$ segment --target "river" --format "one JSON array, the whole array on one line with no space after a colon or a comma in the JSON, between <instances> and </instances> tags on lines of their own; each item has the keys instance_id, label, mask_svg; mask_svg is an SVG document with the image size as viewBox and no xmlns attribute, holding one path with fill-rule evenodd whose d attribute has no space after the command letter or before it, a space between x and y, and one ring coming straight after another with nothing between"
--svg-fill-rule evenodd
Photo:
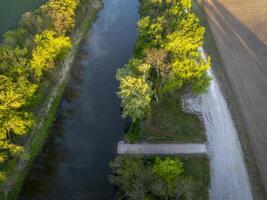
<instances>
[{"instance_id":1,"label":"river","mask_svg":"<svg viewBox=\"0 0 267 200\"><path fill-rule=\"evenodd\" d=\"M39 200L52 200L65 199L86 200L90 199L105 200L110 200L115 199L115 190L109 182L108 177L110 170L108 164L115 156L117 142L123 138L125 120L121 119L120 102L116 95L118 83L115 79L115 73L117 68L124 65L131 58L136 38L136 23L139 17L138 10L139 0L104 0L104 7L89 33L87 39L80 49L68 84L58 110L56 120L52 128L50 137L24 185L19 199L24 200L38 199Z\"/></svg>"},{"instance_id":2,"label":"river","mask_svg":"<svg viewBox=\"0 0 267 200\"><path fill-rule=\"evenodd\" d=\"M0 0L0 38L1 38L3 33L5 32L16 28L21 17L25 12L30 11L36 8L41 4L47 1L45 0Z\"/></svg>"}]
</instances>

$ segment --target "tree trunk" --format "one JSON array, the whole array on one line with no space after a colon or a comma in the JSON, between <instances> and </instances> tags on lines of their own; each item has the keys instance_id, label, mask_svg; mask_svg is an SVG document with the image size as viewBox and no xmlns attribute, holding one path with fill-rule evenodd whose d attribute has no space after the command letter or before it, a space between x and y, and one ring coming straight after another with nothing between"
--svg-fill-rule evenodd
<instances>
[{"instance_id":1,"label":"tree trunk","mask_svg":"<svg viewBox=\"0 0 267 200\"><path fill-rule=\"evenodd\" d=\"M124 198L128 196L128 190L123 196L119 198L119 200L123 200Z\"/></svg>"},{"instance_id":2,"label":"tree trunk","mask_svg":"<svg viewBox=\"0 0 267 200\"><path fill-rule=\"evenodd\" d=\"M12 143L13 143L12 138L9 131L7 131L7 134L8 138L11 142Z\"/></svg>"},{"instance_id":3,"label":"tree trunk","mask_svg":"<svg viewBox=\"0 0 267 200\"><path fill-rule=\"evenodd\" d=\"M154 89L154 97L156 100L157 103L159 100L159 99L157 95L156 89Z\"/></svg>"}]
</instances>

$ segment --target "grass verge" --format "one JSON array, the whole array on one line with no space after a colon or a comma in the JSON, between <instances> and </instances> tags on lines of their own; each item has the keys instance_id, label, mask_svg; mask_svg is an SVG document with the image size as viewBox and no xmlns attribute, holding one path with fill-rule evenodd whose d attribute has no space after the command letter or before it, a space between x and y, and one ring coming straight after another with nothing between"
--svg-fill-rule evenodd
<instances>
[{"instance_id":1,"label":"grass verge","mask_svg":"<svg viewBox=\"0 0 267 200\"><path fill-rule=\"evenodd\" d=\"M205 143L205 133L204 128L201 121L196 115L187 113L182 110L181 105L181 101L182 91L175 91L171 93L166 95L165 95L160 98L159 102L153 102L151 106L151 110L147 118L144 122L142 128L142 135L144 140L151 141L164 141L186 143Z\"/></svg>"},{"instance_id":2,"label":"grass verge","mask_svg":"<svg viewBox=\"0 0 267 200\"><path fill-rule=\"evenodd\" d=\"M194 200L208 200L209 198L210 175L209 161L207 157L208 156L204 156L200 155L199 156L195 155L196 156L181 156L179 157L183 163L185 174L186 176L190 176L194 182L193 197Z\"/></svg>"},{"instance_id":3,"label":"grass verge","mask_svg":"<svg viewBox=\"0 0 267 200\"><path fill-rule=\"evenodd\" d=\"M154 101L151 106L151 109L146 119L140 123L138 122L132 123L130 128L125 137L126 142L132 143L141 142L167 142L190 143L204 143L206 140L204 127L197 115L184 112L181 107L181 101L182 91L175 91L171 93L164 95L160 98L158 102Z\"/></svg>"}]
</instances>

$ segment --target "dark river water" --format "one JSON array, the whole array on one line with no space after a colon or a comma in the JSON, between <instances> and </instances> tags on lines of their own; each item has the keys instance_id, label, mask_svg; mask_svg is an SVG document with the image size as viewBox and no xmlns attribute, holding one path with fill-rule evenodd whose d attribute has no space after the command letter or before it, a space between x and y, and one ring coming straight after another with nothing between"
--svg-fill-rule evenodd
<instances>
[{"instance_id":1,"label":"dark river water","mask_svg":"<svg viewBox=\"0 0 267 200\"><path fill-rule=\"evenodd\" d=\"M120 107L120 102L116 95L118 83L115 79L115 73L117 68L123 66L132 55L133 50L136 37L136 23L139 17L138 10L139 3L138 0L104 0L104 9L100 12L98 17L80 50L73 68L71 78L68 84L63 98L60 104L55 122L51 131L51 136L41 154L24 185L19 199L24 200L63 200L67 199L80 200L110 200L115 199L115 191L108 181L108 176L110 172L108 164L116 155L116 147L117 143L123 136L125 121L121 118Z\"/></svg>"},{"instance_id":2,"label":"dark river water","mask_svg":"<svg viewBox=\"0 0 267 200\"><path fill-rule=\"evenodd\" d=\"M19 21L23 13L32 10L36 8L42 3L46 2L48 0L0 0L0 38L1 38L3 33L9 30L11 30L17 27Z\"/></svg>"}]
</instances>

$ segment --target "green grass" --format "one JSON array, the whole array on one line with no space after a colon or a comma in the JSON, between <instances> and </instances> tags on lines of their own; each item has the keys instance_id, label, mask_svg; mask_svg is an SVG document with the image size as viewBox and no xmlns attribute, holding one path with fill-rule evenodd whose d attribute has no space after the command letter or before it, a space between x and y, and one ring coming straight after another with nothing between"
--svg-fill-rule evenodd
<instances>
[{"instance_id":1,"label":"green grass","mask_svg":"<svg viewBox=\"0 0 267 200\"><path fill-rule=\"evenodd\" d=\"M151 106L151 110L147 118L142 125L141 131L143 140L148 141L160 142L162 141L188 143L188 142L195 143L201 143L205 142L205 134L204 129L202 123L196 115L183 112L181 108L181 91L175 91L170 94L162 96L158 102L153 102Z\"/></svg>"},{"instance_id":2,"label":"green grass","mask_svg":"<svg viewBox=\"0 0 267 200\"><path fill-rule=\"evenodd\" d=\"M141 134L139 126L139 122L132 122L129 130L125 136L125 139L127 143L135 143L141 140Z\"/></svg>"}]
</instances>

